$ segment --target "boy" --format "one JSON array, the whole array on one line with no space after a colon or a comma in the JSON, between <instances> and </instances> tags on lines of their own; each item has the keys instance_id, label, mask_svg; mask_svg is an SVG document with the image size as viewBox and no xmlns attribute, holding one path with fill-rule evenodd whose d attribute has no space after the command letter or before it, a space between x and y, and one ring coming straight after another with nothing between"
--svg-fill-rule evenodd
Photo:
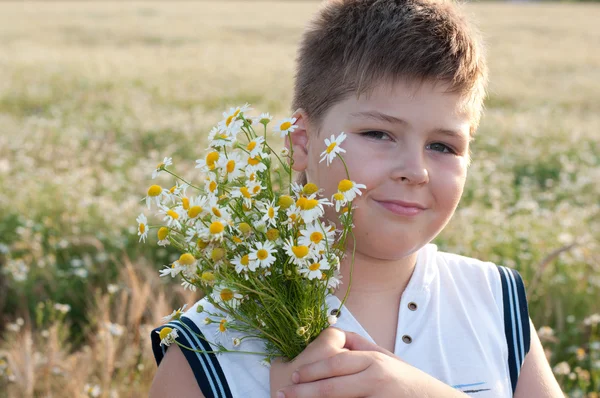
<instances>
[{"instance_id":1,"label":"boy","mask_svg":"<svg viewBox=\"0 0 600 398\"><path fill-rule=\"evenodd\" d=\"M319 397L457 397L469 395L481 397L562 397L529 318L523 284L517 272L474 259L440 252L430 243L449 221L461 197L470 160L469 145L479 122L488 74L480 43L454 4L421 0L328 0L303 37L299 52L293 105L296 128L286 145L293 147L294 167L303 181L315 183L327 198L337 191L337 182L346 177L343 167L338 161L329 166L319 162L324 138L345 131L346 162L352 179L367 186L354 203L355 263L351 293L335 328L329 328L291 363L276 361L269 370L256 366L256 357L240 354L208 355L170 348L161 363L150 396ZM205 325L193 306L185 315L185 322L197 332L212 336L216 325ZM337 308L345 289L341 288L328 302L330 308ZM349 280L348 256L341 268L344 282ZM154 338L158 362L163 358ZM187 342L194 345L193 336L187 335ZM335 219L334 213L326 213L326 218ZM261 351L259 346L247 350Z\"/></svg>"}]
</instances>

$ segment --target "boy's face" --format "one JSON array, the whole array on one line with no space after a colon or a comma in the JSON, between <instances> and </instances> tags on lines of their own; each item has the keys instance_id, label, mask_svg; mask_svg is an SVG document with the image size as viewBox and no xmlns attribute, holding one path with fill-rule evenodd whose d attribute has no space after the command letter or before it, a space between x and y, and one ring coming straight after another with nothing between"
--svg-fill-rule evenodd
<instances>
[{"instance_id":1,"label":"boy's face","mask_svg":"<svg viewBox=\"0 0 600 398\"><path fill-rule=\"evenodd\" d=\"M343 131L348 136L342 145L351 180L366 185L362 195L355 199L354 228L358 251L364 255L383 260L395 260L408 256L435 238L451 218L461 197L466 179L469 153L469 137L470 119L466 113L461 112L461 98L459 94L445 93L443 86L426 82L419 86L401 82L391 85L379 85L368 98L352 96L332 107L324 117L320 132L307 130L306 114L301 110L296 113L298 128L293 134L295 169L306 171L308 180L324 190L324 195L329 198L336 192L339 181L347 177L342 162L336 158L330 166L319 162L321 154L325 148L324 139ZM393 201L418 203L423 209L413 216L402 215ZM326 218L337 220L334 208L326 207Z\"/></svg>"}]
</instances>

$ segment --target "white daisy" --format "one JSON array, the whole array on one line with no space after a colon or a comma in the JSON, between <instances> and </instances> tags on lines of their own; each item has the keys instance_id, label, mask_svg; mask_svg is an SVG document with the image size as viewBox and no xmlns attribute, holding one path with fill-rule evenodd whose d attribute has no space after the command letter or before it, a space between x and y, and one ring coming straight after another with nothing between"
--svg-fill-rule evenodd
<instances>
[{"instance_id":1,"label":"white daisy","mask_svg":"<svg viewBox=\"0 0 600 398\"><path fill-rule=\"evenodd\" d=\"M226 156L221 156L217 164L221 171L221 175L229 181L235 180L243 174L246 160L243 159L239 152L235 151L233 152L229 152Z\"/></svg>"},{"instance_id":2,"label":"white daisy","mask_svg":"<svg viewBox=\"0 0 600 398\"><path fill-rule=\"evenodd\" d=\"M342 276L341 273L338 269L334 269L333 274L334 275L330 276L327 282L327 287L330 289L335 290L338 288L341 283Z\"/></svg>"},{"instance_id":3,"label":"white daisy","mask_svg":"<svg viewBox=\"0 0 600 398\"><path fill-rule=\"evenodd\" d=\"M181 316L185 310L187 306L187 304L184 305L184 306L176 310L175 310L170 314L164 317L163 318L163 322L169 322L173 320L179 320Z\"/></svg>"},{"instance_id":4,"label":"white daisy","mask_svg":"<svg viewBox=\"0 0 600 398\"><path fill-rule=\"evenodd\" d=\"M261 115L259 117L255 118L256 123L260 123L266 126L273 118L269 113L261 113Z\"/></svg>"},{"instance_id":5,"label":"white daisy","mask_svg":"<svg viewBox=\"0 0 600 398\"><path fill-rule=\"evenodd\" d=\"M216 167L218 159L219 161L220 154L218 151L212 151L208 153L204 159L197 159L195 168L197 168L201 170L201 171L205 171L214 170Z\"/></svg>"},{"instance_id":6,"label":"white daisy","mask_svg":"<svg viewBox=\"0 0 600 398\"><path fill-rule=\"evenodd\" d=\"M247 160L246 170L249 172L261 172L266 171L267 167L261 160L266 159L270 156L269 155L261 152L253 157L249 157Z\"/></svg>"},{"instance_id":7,"label":"white daisy","mask_svg":"<svg viewBox=\"0 0 600 398\"><path fill-rule=\"evenodd\" d=\"M258 136L249 142L246 146L246 151L248 151L248 155L251 159L261 154L262 152L264 142L264 138L262 136Z\"/></svg>"},{"instance_id":8,"label":"white daisy","mask_svg":"<svg viewBox=\"0 0 600 398\"><path fill-rule=\"evenodd\" d=\"M210 323L218 323L219 325L215 331L215 338L217 342L221 344L225 344L228 340L228 332L231 321L232 323L232 318L228 315L223 317L218 321L214 320Z\"/></svg>"},{"instance_id":9,"label":"white daisy","mask_svg":"<svg viewBox=\"0 0 600 398\"><path fill-rule=\"evenodd\" d=\"M232 262L235 266L235 271L239 274L243 273L245 274L249 271L247 270L254 271L255 271L258 265L257 266L256 262L251 262L247 253L246 255L242 256L240 255L236 256Z\"/></svg>"},{"instance_id":10,"label":"white daisy","mask_svg":"<svg viewBox=\"0 0 600 398\"><path fill-rule=\"evenodd\" d=\"M343 194L347 201L351 201L355 199L357 195L362 195L361 189L366 189L366 186L363 184L358 184L350 180L344 179L338 185L338 191Z\"/></svg>"},{"instance_id":11,"label":"white daisy","mask_svg":"<svg viewBox=\"0 0 600 398\"><path fill-rule=\"evenodd\" d=\"M147 237L148 233L147 219L145 215L144 214L140 214L136 219L138 223L138 236L140 236L139 242L140 241L145 241Z\"/></svg>"},{"instance_id":12,"label":"white daisy","mask_svg":"<svg viewBox=\"0 0 600 398\"><path fill-rule=\"evenodd\" d=\"M272 255L277 252L272 242L266 241L265 243L257 242L254 249L250 253L249 260L256 262L257 266L264 268L268 268L277 259Z\"/></svg>"},{"instance_id":13,"label":"white daisy","mask_svg":"<svg viewBox=\"0 0 600 398\"><path fill-rule=\"evenodd\" d=\"M159 206L161 205L161 199L170 199L170 194L169 190L165 189L158 185L153 185L148 188L147 195L143 200L145 199L148 209L150 209L152 200L155 200L156 205Z\"/></svg>"},{"instance_id":14,"label":"white daisy","mask_svg":"<svg viewBox=\"0 0 600 398\"><path fill-rule=\"evenodd\" d=\"M317 222L311 224L307 224L304 229L300 230L301 235L298 239L298 244L306 246L318 253L325 250L327 246L333 245L335 232L323 227Z\"/></svg>"},{"instance_id":15,"label":"white daisy","mask_svg":"<svg viewBox=\"0 0 600 398\"><path fill-rule=\"evenodd\" d=\"M211 213L213 217L215 217L224 221L228 224L231 219L231 216L226 208L219 205L218 202L219 201L217 197L212 196L208 198L207 212Z\"/></svg>"},{"instance_id":16,"label":"white daisy","mask_svg":"<svg viewBox=\"0 0 600 398\"><path fill-rule=\"evenodd\" d=\"M222 285L217 285L214 289L212 295L213 300L217 303L222 303L234 309L238 307L243 297L241 294L236 292L230 288Z\"/></svg>"},{"instance_id":17,"label":"white daisy","mask_svg":"<svg viewBox=\"0 0 600 398\"><path fill-rule=\"evenodd\" d=\"M161 346L163 345L168 346L173 343L175 342L178 337L178 333L177 329L172 328L168 327L165 327L160 330L160 332L157 331L161 340L160 344Z\"/></svg>"},{"instance_id":18,"label":"white daisy","mask_svg":"<svg viewBox=\"0 0 600 398\"><path fill-rule=\"evenodd\" d=\"M331 205L327 198L317 199L315 194L314 194L307 197L301 196L296 203L296 206L300 209L300 214L305 223L310 223L324 215L324 210L323 205Z\"/></svg>"},{"instance_id":19,"label":"white daisy","mask_svg":"<svg viewBox=\"0 0 600 398\"><path fill-rule=\"evenodd\" d=\"M212 222L209 226L204 228L201 232L201 236L206 240L213 241L222 241L225 231L226 222L221 220L217 220Z\"/></svg>"},{"instance_id":20,"label":"white daisy","mask_svg":"<svg viewBox=\"0 0 600 398\"><path fill-rule=\"evenodd\" d=\"M225 147L232 147L235 141L235 137L230 134L227 130L223 130L218 127L213 127L209 133L208 138L209 146L213 148L218 149Z\"/></svg>"},{"instance_id":21,"label":"white daisy","mask_svg":"<svg viewBox=\"0 0 600 398\"><path fill-rule=\"evenodd\" d=\"M280 134L282 138L289 134L290 133L294 132L297 127L294 123L298 120L295 118L286 118L282 120L274 127L273 131Z\"/></svg>"},{"instance_id":22,"label":"white daisy","mask_svg":"<svg viewBox=\"0 0 600 398\"><path fill-rule=\"evenodd\" d=\"M180 207L169 208L163 205L159 205L159 214L164 215L163 221L167 222L167 227L172 227L174 225L181 230L181 226L180 219L183 213L183 209Z\"/></svg>"},{"instance_id":23,"label":"white daisy","mask_svg":"<svg viewBox=\"0 0 600 398\"><path fill-rule=\"evenodd\" d=\"M152 174L152 179L155 179L160 172L166 167L172 165L172 158L170 157L165 157L162 162L158 164Z\"/></svg>"},{"instance_id":24,"label":"white daisy","mask_svg":"<svg viewBox=\"0 0 600 398\"><path fill-rule=\"evenodd\" d=\"M347 205L347 200L343 193L339 192L336 192L332 197L332 202L336 204L335 205L336 212L339 212L341 208L342 208Z\"/></svg>"},{"instance_id":25,"label":"white daisy","mask_svg":"<svg viewBox=\"0 0 600 398\"><path fill-rule=\"evenodd\" d=\"M200 195L192 198L189 202L189 209L187 209L187 217L192 220L200 218L207 214L208 197Z\"/></svg>"},{"instance_id":26,"label":"white daisy","mask_svg":"<svg viewBox=\"0 0 600 398\"><path fill-rule=\"evenodd\" d=\"M330 165L334 158L340 153L346 153L345 149L341 148L341 143L345 140L346 136L344 132L341 132L339 136L335 138L335 135L331 135L331 139L325 139L326 150L321 153L322 159L321 157L320 162L327 160L327 165Z\"/></svg>"},{"instance_id":27,"label":"white daisy","mask_svg":"<svg viewBox=\"0 0 600 398\"><path fill-rule=\"evenodd\" d=\"M318 261L312 261L308 267L304 268L304 267L299 270L300 274L305 276L310 280L316 279L321 279L323 275L322 271L330 269L330 265L325 258L322 258Z\"/></svg>"},{"instance_id":28,"label":"white daisy","mask_svg":"<svg viewBox=\"0 0 600 398\"><path fill-rule=\"evenodd\" d=\"M215 173L211 173L206 176L205 183L205 192L206 192L212 195L216 195L218 191L218 186L217 177Z\"/></svg>"},{"instance_id":29,"label":"white daisy","mask_svg":"<svg viewBox=\"0 0 600 398\"><path fill-rule=\"evenodd\" d=\"M269 202L271 203L263 203L263 206L262 211L264 215L261 220L261 221L265 222L270 225L276 227L277 216L278 214L279 206L275 207L274 201Z\"/></svg>"},{"instance_id":30,"label":"white daisy","mask_svg":"<svg viewBox=\"0 0 600 398\"><path fill-rule=\"evenodd\" d=\"M231 192L231 196L234 198L241 198L243 199L243 203L247 208L251 208L252 207L253 197L254 196L246 186L241 186L243 187L237 187L232 191Z\"/></svg>"},{"instance_id":31,"label":"white daisy","mask_svg":"<svg viewBox=\"0 0 600 398\"><path fill-rule=\"evenodd\" d=\"M175 262L170 266L164 265L165 268L159 271L160 275L160 277L168 276L168 275L172 277L173 278L183 271L186 267L180 265Z\"/></svg>"},{"instance_id":32,"label":"white daisy","mask_svg":"<svg viewBox=\"0 0 600 398\"><path fill-rule=\"evenodd\" d=\"M291 237L286 241L284 243L284 248L292 260L292 264L293 263L299 266L306 266L308 260L309 262L310 251L309 247L304 245L295 245Z\"/></svg>"}]
</instances>

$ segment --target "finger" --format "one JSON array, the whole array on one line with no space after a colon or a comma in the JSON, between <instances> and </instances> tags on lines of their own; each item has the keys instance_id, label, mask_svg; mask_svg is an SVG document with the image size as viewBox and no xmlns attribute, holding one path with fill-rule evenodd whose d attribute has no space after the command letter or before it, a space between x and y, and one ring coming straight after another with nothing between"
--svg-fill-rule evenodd
<instances>
[{"instance_id":1,"label":"finger","mask_svg":"<svg viewBox=\"0 0 600 398\"><path fill-rule=\"evenodd\" d=\"M383 348L361 336L355 333L351 332L345 332L345 343L344 348L348 349L352 351L374 351L379 352L392 357L395 357L395 355L389 351Z\"/></svg>"},{"instance_id":2,"label":"finger","mask_svg":"<svg viewBox=\"0 0 600 398\"><path fill-rule=\"evenodd\" d=\"M365 389L373 387L357 379L357 375L350 375L330 378L313 382L299 384L288 386L278 391L277 398L356 398L368 396L368 391Z\"/></svg>"},{"instance_id":3,"label":"finger","mask_svg":"<svg viewBox=\"0 0 600 398\"><path fill-rule=\"evenodd\" d=\"M299 367L292 375L292 379L294 383L305 383L333 377L350 375L358 373L368 368L372 361L370 355L364 351L345 351L334 356Z\"/></svg>"},{"instance_id":4,"label":"finger","mask_svg":"<svg viewBox=\"0 0 600 398\"><path fill-rule=\"evenodd\" d=\"M319 353L319 357L335 355L342 349L343 349L346 342L346 333L338 328L329 327L322 331L318 337L308 345L305 351L308 353Z\"/></svg>"}]
</instances>

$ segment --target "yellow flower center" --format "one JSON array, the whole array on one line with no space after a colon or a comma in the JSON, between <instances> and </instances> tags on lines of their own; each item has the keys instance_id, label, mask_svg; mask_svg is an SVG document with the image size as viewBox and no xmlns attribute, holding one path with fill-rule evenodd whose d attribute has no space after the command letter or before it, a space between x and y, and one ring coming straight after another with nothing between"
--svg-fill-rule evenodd
<instances>
[{"instance_id":1,"label":"yellow flower center","mask_svg":"<svg viewBox=\"0 0 600 398\"><path fill-rule=\"evenodd\" d=\"M175 219L175 220L179 218L179 214L173 210L171 209L169 210L168 210L166 214L170 216L171 218Z\"/></svg>"},{"instance_id":2,"label":"yellow flower center","mask_svg":"<svg viewBox=\"0 0 600 398\"><path fill-rule=\"evenodd\" d=\"M280 125L280 130L283 131L288 129L293 125L288 121L285 122Z\"/></svg>"},{"instance_id":3,"label":"yellow flower center","mask_svg":"<svg viewBox=\"0 0 600 398\"><path fill-rule=\"evenodd\" d=\"M309 267L310 271L315 271L319 269L320 267L320 263L317 262L312 264Z\"/></svg>"},{"instance_id":4,"label":"yellow flower center","mask_svg":"<svg viewBox=\"0 0 600 398\"><path fill-rule=\"evenodd\" d=\"M310 195L317 192L318 190L318 188L316 184L312 183L307 183L303 188L303 193L307 195Z\"/></svg>"},{"instance_id":5,"label":"yellow flower center","mask_svg":"<svg viewBox=\"0 0 600 398\"><path fill-rule=\"evenodd\" d=\"M304 205L304 209L302 210L310 210L315 208L318 204L319 203L318 200L314 199L306 199L306 201Z\"/></svg>"},{"instance_id":6,"label":"yellow flower center","mask_svg":"<svg viewBox=\"0 0 600 398\"><path fill-rule=\"evenodd\" d=\"M306 204L306 197L301 196L296 202L296 206L301 209L304 210L304 208Z\"/></svg>"},{"instance_id":7,"label":"yellow flower center","mask_svg":"<svg viewBox=\"0 0 600 398\"><path fill-rule=\"evenodd\" d=\"M327 148L326 151L328 154L332 152L335 148L337 145L337 143L336 142L332 142Z\"/></svg>"},{"instance_id":8,"label":"yellow flower center","mask_svg":"<svg viewBox=\"0 0 600 398\"><path fill-rule=\"evenodd\" d=\"M230 126L229 125L233 120L235 116L233 115L229 116L226 120L226 126Z\"/></svg>"},{"instance_id":9,"label":"yellow flower center","mask_svg":"<svg viewBox=\"0 0 600 398\"><path fill-rule=\"evenodd\" d=\"M271 241L276 241L279 236L280 235L278 230L273 228L271 229L269 229L266 233L267 239Z\"/></svg>"},{"instance_id":10,"label":"yellow flower center","mask_svg":"<svg viewBox=\"0 0 600 398\"><path fill-rule=\"evenodd\" d=\"M354 185L352 181L345 179L339 182L338 189L340 192L346 192L353 188Z\"/></svg>"},{"instance_id":11,"label":"yellow flower center","mask_svg":"<svg viewBox=\"0 0 600 398\"><path fill-rule=\"evenodd\" d=\"M166 338L172 331L173 329L169 327L164 327L159 333L159 338L162 340Z\"/></svg>"},{"instance_id":12,"label":"yellow flower center","mask_svg":"<svg viewBox=\"0 0 600 398\"><path fill-rule=\"evenodd\" d=\"M204 281L209 283L214 281L215 280L215 276L213 272L208 271L204 271L201 276L201 279Z\"/></svg>"},{"instance_id":13,"label":"yellow flower center","mask_svg":"<svg viewBox=\"0 0 600 398\"><path fill-rule=\"evenodd\" d=\"M282 195L279 199L278 204L284 210L289 208L294 202L293 198L290 196L286 195Z\"/></svg>"},{"instance_id":14,"label":"yellow flower center","mask_svg":"<svg viewBox=\"0 0 600 398\"><path fill-rule=\"evenodd\" d=\"M165 166L165 164L166 163L163 162L159 163L156 167L157 170L159 170Z\"/></svg>"},{"instance_id":15,"label":"yellow flower center","mask_svg":"<svg viewBox=\"0 0 600 398\"><path fill-rule=\"evenodd\" d=\"M238 117L236 116L240 113L240 109L239 108L237 109L236 110L233 115L233 117Z\"/></svg>"},{"instance_id":16,"label":"yellow flower center","mask_svg":"<svg viewBox=\"0 0 600 398\"><path fill-rule=\"evenodd\" d=\"M222 214L221 214L220 210L216 207L212 207L212 210L213 214L217 217L221 217Z\"/></svg>"},{"instance_id":17,"label":"yellow flower center","mask_svg":"<svg viewBox=\"0 0 600 398\"><path fill-rule=\"evenodd\" d=\"M150 186L147 192L148 196L155 197L160 195L162 191L162 190L161 186L157 185L154 185Z\"/></svg>"},{"instance_id":18,"label":"yellow flower center","mask_svg":"<svg viewBox=\"0 0 600 398\"><path fill-rule=\"evenodd\" d=\"M191 218L196 218L203 210L204 209L200 206L192 206L188 211L188 217Z\"/></svg>"},{"instance_id":19,"label":"yellow flower center","mask_svg":"<svg viewBox=\"0 0 600 398\"><path fill-rule=\"evenodd\" d=\"M257 258L262 261L268 258L269 254L267 250L263 249L261 249L257 251Z\"/></svg>"},{"instance_id":20,"label":"yellow flower center","mask_svg":"<svg viewBox=\"0 0 600 398\"><path fill-rule=\"evenodd\" d=\"M252 196L249 191L247 187L242 187L241 186L240 191L245 198L251 198Z\"/></svg>"},{"instance_id":21,"label":"yellow flower center","mask_svg":"<svg viewBox=\"0 0 600 398\"><path fill-rule=\"evenodd\" d=\"M226 167L228 173L232 173L234 171L235 167L236 164L234 160L229 160Z\"/></svg>"},{"instance_id":22,"label":"yellow flower center","mask_svg":"<svg viewBox=\"0 0 600 398\"><path fill-rule=\"evenodd\" d=\"M233 243L239 244L243 242L242 239L236 236L233 236L232 239L235 242Z\"/></svg>"},{"instance_id":23,"label":"yellow flower center","mask_svg":"<svg viewBox=\"0 0 600 398\"><path fill-rule=\"evenodd\" d=\"M275 217L275 212L274 208L270 207L269 206L268 213L268 217L272 219Z\"/></svg>"},{"instance_id":24,"label":"yellow flower center","mask_svg":"<svg viewBox=\"0 0 600 398\"><path fill-rule=\"evenodd\" d=\"M163 240L166 239L167 236L169 231L167 227L162 227L158 229L157 235L159 240Z\"/></svg>"},{"instance_id":25,"label":"yellow flower center","mask_svg":"<svg viewBox=\"0 0 600 398\"><path fill-rule=\"evenodd\" d=\"M220 260L224 257L225 253L225 250L221 248L216 248L212 250L211 255L211 259L216 262Z\"/></svg>"},{"instance_id":26,"label":"yellow flower center","mask_svg":"<svg viewBox=\"0 0 600 398\"><path fill-rule=\"evenodd\" d=\"M190 201L189 200L187 197L183 197L182 200L182 205L185 210L188 210L189 208Z\"/></svg>"},{"instance_id":27,"label":"yellow flower center","mask_svg":"<svg viewBox=\"0 0 600 398\"><path fill-rule=\"evenodd\" d=\"M216 221L212 223L209 228L209 232L214 235L222 233L224 230L224 226L220 221Z\"/></svg>"},{"instance_id":28,"label":"yellow flower center","mask_svg":"<svg viewBox=\"0 0 600 398\"><path fill-rule=\"evenodd\" d=\"M261 189L261 186L259 185L255 185L257 186L254 186L252 191L255 195L259 193L260 193Z\"/></svg>"},{"instance_id":29,"label":"yellow flower center","mask_svg":"<svg viewBox=\"0 0 600 398\"><path fill-rule=\"evenodd\" d=\"M333 195L334 200L339 201L343 201L345 198L343 194L339 192L338 192Z\"/></svg>"},{"instance_id":30,"label":"yellow flower center","mask_svg":"<svg viewBox=\"0 0 600 398\"><path fill-rule=\"evenodd\" d=\"M255 166L259 164L261 159L260 156L256 156L256 157L248 159L248 164L252 166Z\"/></svg>"},{"instance_id":31,"label":"yellow flower center","mask_svg":"<svg viewBox=\"0 0 600 398\"><path fill-rule=\"evenodd\" d=\"M226 319L222 319L220 322L219 326L219 330L221 333L225 333L227 329L226 326Z\"/></svg>"},{"instance_id":32,"label":"yellow flower center","mask_svg":"<svg viewBox=\"0 0 600 398\"><path fill-rule=\"evenodd\" d=\"M173 194L175 190L177 187L178 186L174 186L170 188L169 191L172 195Z\"/></svg>"},{"instance_id":33,"label":"yellow flower center","mask_svg":"<svg viewBox=\"0 0 600 398\"><path fill-rule=\"evenodd\" d=\"M213 170L215 167L215 163L219 158L219 152L215 151L211 152L206 156L206 163L210 170Z\"/></svg>"},{"instance_id":34,"label":"yellow flower center","mask_svg":"<svg viewBox=\"0 0 600 398\"><path fill-rule=\"evenodd\" d=\"M255 173L251 173L250 177L249 175L249 180L251 181L255 181L256 179L256 175Z\"/></svg>"},{"instance_id":35,"label":"yellow flower center","mask_svg":"<svg viewBox=\"0 0 600 398\"><path fill-rule=\"evenodd\" d=\"M179 259L179 263L182 265L190 265L194 263L195 262L195 258L192 254L188 253L185 253L181 255Z\"/></svg>"},{"instance_id":36,"label":"yellow flower center","mask_svg":"<svg viewBox=\"0 0 600 398\"><path fill-rule=\"evenodd\" d=\"M240 264L244 266L248 266L249 264L249 255L244 255L240 260Z\"/></svg>"},{"instance_id":37,"label":"yellow flower center","mask_svg":"<svg viewBox=\"0 0 600 398\"><path fill-rule=\"evenodd\" d=\"M238 227L241 232L245 234L249 234L250 233L252 229L250 225L247 223L244 222L240 223Z\"/></svg>"},{"instance_id":38,"label":"yellow flower center","mask_svg":"<svg viewBox=\"0 0 600 398\"><path fill-rule=\"evenodd\" d=\"M211 181L209 185L209 189L212 194L213 191L214 193L217 188L217 183L215 181Z\"/></svg>"},{"instance_id":39,"label":"yellow flower center","mask_svg":"<svg viewBox=\"0 0 600 398\"><path fill-rule=\"evenodd\" d=\"M247 146L247 148L245 148L249 151L253 151L251 150L255 149L256 145L257 145L256 141L251 141Z\"/></svg>"},{"instance_id":40,"label":"yellow flower center","mask_svg":"<svg viewBox=\"0 0 600 398\"><path fill-rule=\"evenodd\" d=\"M228 288L225 288L221 290L220 294L220 298L224 301L228 301L233 299L234 298L234 294L232 290Z\"/></svg>"},{"instance_id":41,"label":"yellow flower center","mask_svg":"<svg viewBox=\"0 0 600 398\"><path fill-rule=\"evenodd\" d=\"M311 242L318 244L323 238L323 234L317 231L311 233L310 238Z\"/></svg>"},{"instance_id":42,"label":"yellow flower center","mask_svg":"<svg viewBox=\"0 0 600 398\"><path fill-rule=\"evenodd\" d=\"M145 230L145 224L141 223L139 225L139 232L142 234L144 234Z\"/></svg>"},{"instance_id":43,"label":"yellow flower center","mask_svg":"<svg viewBox=\"0 0 600 398\"><path fill-rule=\"evenodd\" d=\"M197 244L198 248L203 249L207 247L208 246L208 242L203 241L202 239L198 239L197 242Z\"/></svg>"},{"instance_id":44,"label":"yellow flower center","mask_svg":"<svg viewBox=\"0 0 600 398\"><path fill-rule=\"evenodd\" d=\"M292 251L297 258L303 258L308 255L309 251L309 248L306 246L302 245L300 246L292 246Z\"/></svg>"}]
</instances>

